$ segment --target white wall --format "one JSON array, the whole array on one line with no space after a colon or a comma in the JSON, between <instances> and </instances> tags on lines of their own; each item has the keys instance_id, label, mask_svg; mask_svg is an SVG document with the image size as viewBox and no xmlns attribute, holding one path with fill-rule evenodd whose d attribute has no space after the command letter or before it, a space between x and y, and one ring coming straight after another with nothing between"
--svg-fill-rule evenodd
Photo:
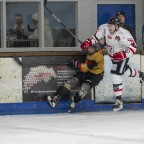
<instances>
[{"instance_id":1,"label":"white wall","mask_svg":"<svg viewBox=\"0 0 144 144\"><path fill-rule=\"evenodd\" d=\"M7 103L22 102L22 67L17 64L14 60L13 58L0 58L0 103Z\"/></svg>"}]
</instances>

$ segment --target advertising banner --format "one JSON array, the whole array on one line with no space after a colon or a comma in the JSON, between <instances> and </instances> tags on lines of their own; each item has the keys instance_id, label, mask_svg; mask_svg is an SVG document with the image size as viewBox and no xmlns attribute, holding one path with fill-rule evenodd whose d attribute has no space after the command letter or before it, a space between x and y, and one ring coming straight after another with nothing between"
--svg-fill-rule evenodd
<instances>
[{"instance_id":1,"label":"advertising banner","mask_svg":"<svg viewBox=\"0 0 144 144\"><path fill-rule=\"evenodd\" d=\"M22 75L23 79L23 100L24 102L33 101L47 101L46 97L49 95L54 95L57 89L61 86L69 79L73 77L78 71L74 68L72 69L68 67L68 62L73 59L83 60L86 57L82 56L50 56L46 57L25 57L22 59L23 63L25 63L29 64L23 67ZM76 89L72 91L72 95L74 95L77 90L78 89ZM88 94L88 99L90 99L90 97L91 93Z\"/></svg>"}]
</instances>

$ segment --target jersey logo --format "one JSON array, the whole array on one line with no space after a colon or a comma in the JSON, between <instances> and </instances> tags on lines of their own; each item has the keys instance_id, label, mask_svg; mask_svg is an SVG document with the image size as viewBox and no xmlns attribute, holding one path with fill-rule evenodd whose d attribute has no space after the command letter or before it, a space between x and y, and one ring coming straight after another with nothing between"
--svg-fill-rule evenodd
<instances>
[{"instance_id":1,"label":"jersey logo","mask_svg":"<svg viewBox=\"0 0 144 144\"><path fill-rule=\"evenodd\" d=\"M118 35L117 37L116 35L115 40L120 41L120 37Z\"/></svg>"},{"instance_id":2,"label":"jersey logo","mask_svg":"<svg viewBox=\"0 0 144 144\"><path fill-rule=\"evenodd\" d=\"M109 55L113 55L114 53L114 48L112 46L108 45L107 47L107 51Z\"/></svg>"},{"instance_id":3,"label":"jersey logo","mask_svg":"<svg viewBox=\"0 0 144 144\"><path fill-rule=\"evenodd\" d=\"M126 53L130 53L130 49L128 48L126 48L125 51Z\"/></svg>"},{"instance_id":4,"label":"jersey logo","mask_svg":"<svg viewBox=\"0 0 144 144\"><path fill-rule=\"evenodd\" d=\"M109 35L107 35L108 40L109 39L111 39L113 38Z\"/></svg>"}]
</instances>

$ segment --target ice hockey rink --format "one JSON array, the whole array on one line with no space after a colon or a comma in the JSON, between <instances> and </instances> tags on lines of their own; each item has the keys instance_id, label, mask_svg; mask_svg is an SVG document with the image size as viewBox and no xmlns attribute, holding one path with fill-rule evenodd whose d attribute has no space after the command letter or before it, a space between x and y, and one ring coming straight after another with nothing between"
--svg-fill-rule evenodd
<instances>
[{"instance_id":1,"label":"ice hockey rink","mask_svg":"<svg viewBox=\"0 0 144 144\"><path fill-rule=\"evenodd\" d=\"M69 113L57 114L23 115L16 115L0 116L0 143L3 144L144 144L144 111L123 111L119 112L101 112L83 113L79 113L67 114Z\"/></svg>"}]
</instances>

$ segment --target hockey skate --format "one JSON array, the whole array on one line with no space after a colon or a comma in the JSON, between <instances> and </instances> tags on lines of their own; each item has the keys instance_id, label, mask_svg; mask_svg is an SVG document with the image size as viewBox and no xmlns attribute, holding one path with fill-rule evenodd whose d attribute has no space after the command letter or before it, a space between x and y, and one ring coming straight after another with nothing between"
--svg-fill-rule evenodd
<instances>
[{"instance_id":1,"label":"hockey skate","mask_svg":"<svg viewBox=\"0 0 144 144\"><path fill-rule=\"evenodd\" d=\"M60 98L60 96L58 95L56 96L47 96L47 99L49 103L51 106L52 107L54 108L59 102Z\"/></svg>"},{"instance_id":2,"label":"hockey skate","mask_svg":"<svg viewBox=\"0 0 144 144\"><path fill-rule=\"evenodd\" d=\"M144 72L139 71L139 77L141 78L140 82L142 83L144 80Z\"/></svg>"},{"instance_id":3,"label":"hockey skate","mask_svg":"<svg viewBox=\"0 0 144 144\"><path fill-rule=\"evenodd\" d=\"M68 112L71 113L75 107L76 103L73 102L75 101L72 101L69 108Z\"/></svg>"},{"instance_id":4,"label":"hockey skate","mask_svg":"<svg viewBox=\"0 0 144 144\"><path fill-rule=\"evenodd\" d=\"M116 99L115 104L113 106L113 111L115 111L116 112L121 110L122 108L123 110L123 102L121 100L117 99Z\"/></svg>"}]
</instances>

